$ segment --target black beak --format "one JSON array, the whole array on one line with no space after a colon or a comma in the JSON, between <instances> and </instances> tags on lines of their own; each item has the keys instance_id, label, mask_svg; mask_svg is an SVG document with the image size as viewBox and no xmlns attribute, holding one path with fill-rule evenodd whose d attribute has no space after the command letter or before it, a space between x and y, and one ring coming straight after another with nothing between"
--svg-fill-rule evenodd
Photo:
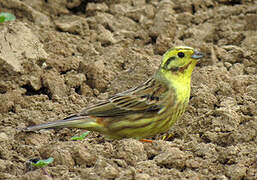
<instances>
[{"instance_id":1,"label":"black beak","mask_svg":"<svg viewBox=\"0 0 257 180\"><path fill-rule=\"evenodd\" d=\"M194 50L194 54L190 57L194 59L199 59L205 56L204 55L204 54L196 50Z\"/></svg>"}]
</instances>

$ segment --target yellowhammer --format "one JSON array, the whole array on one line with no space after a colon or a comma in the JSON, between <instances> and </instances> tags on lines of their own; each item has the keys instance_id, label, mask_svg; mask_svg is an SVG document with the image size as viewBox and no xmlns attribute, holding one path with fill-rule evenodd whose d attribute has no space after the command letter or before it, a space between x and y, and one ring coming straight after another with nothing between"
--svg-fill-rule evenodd
<instances>
[{"instance_id":1,"label":"yellowhammer","mask_svg":"<svg viewBox=\"0 0 257 180\"><path fill-rule=\"evenodd\" d=\"M161 64L159 68L153 77L137 87L115 95L106 100L85 109L81 112L61 120L44 124L28 127L24 130L31 131L47 128L61 128L65 127L82 128L91 131L96 131L102 133L109 139L133 138L140 139L151 137L169 130L172 126L181 116L184 112L189 101L190 93L190 84L192 71L195 67L198 60L204 55L191 47L179 46L169 49L163 56Z\"/></svg>"}]
</instances>

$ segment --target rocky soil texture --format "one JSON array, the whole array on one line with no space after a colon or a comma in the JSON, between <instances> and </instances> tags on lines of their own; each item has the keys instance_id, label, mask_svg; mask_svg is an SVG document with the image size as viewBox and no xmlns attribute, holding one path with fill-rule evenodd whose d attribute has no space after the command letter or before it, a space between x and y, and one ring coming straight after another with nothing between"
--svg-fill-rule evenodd
<instances>
[{"instance_id":1,"label":"rocky soil texture","mask_svg":"<svg viewBox=\"0 0 257 180\"><path fill-rule=\"evenodd\" d=\"M257 47L257 0L114 0L90 0L0 0L0 12L10 12L16 16L17 20L0 24L0 170L0 179L157 179L257 179ZM108 141L96 133L91 133L84 141L71 141L71 136L83 134L83 130L73 129L49 130L36 133L27 133L19 131L26 126L56 120L77 112L88 105L122 91L140 84L152 75L158 67L163 53L169 48L176 45L185 45L197 48L206 53L206 57L197 67L193 74L190 104L182 119L171 129L172 136L165 142L156 137L153 143L144 143L131 139ZM28 168L26 161L35 158L45 159L52 156L55 161L43 170Z\"/></svg>"}]
</instances>

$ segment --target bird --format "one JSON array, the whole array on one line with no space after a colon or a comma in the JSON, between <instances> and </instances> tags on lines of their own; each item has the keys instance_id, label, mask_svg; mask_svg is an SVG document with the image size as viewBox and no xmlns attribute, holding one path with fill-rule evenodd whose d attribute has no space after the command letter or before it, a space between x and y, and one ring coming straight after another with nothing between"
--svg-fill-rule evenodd
<instances>
[{"instance_id":1,"label":"bird","mask_svg":"<svg viewBox=\"0 0 257 180\"><path fill-rule=\"evenodd\" d=\"M42 124L31 126L24 129L26 131L36 131L41 129L58 128L80 128L85 130L98 132L104 135L105 138L110 140L128 138L140 139L150 138L162 133L169 131L176 121L180 119L186 108L189 102L191 85L191 75L198 61L205 56L203 53L191 47L185 46L177 46L167 50L167 51L162 57L160 66L152 77L138 86L116 94L91 106L87 107L80 112L69 116L64 119Z\"/></svg>"}]
</instances>

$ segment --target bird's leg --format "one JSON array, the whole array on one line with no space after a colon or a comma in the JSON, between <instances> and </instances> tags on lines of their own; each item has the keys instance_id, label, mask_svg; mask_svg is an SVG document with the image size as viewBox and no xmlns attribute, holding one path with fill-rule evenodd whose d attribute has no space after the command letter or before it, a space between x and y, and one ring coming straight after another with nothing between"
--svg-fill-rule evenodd
<instances>
[{"instance_id":1,"label":"bird's leg","mask_svg":"<svg viewBox=\"0 0 257 180\"><path fill-rule=\"evenodd\" d=\"M140 139L139 141L149 143L153 143L153 140L144 139Z\"/></svg>"}]
</instances>

